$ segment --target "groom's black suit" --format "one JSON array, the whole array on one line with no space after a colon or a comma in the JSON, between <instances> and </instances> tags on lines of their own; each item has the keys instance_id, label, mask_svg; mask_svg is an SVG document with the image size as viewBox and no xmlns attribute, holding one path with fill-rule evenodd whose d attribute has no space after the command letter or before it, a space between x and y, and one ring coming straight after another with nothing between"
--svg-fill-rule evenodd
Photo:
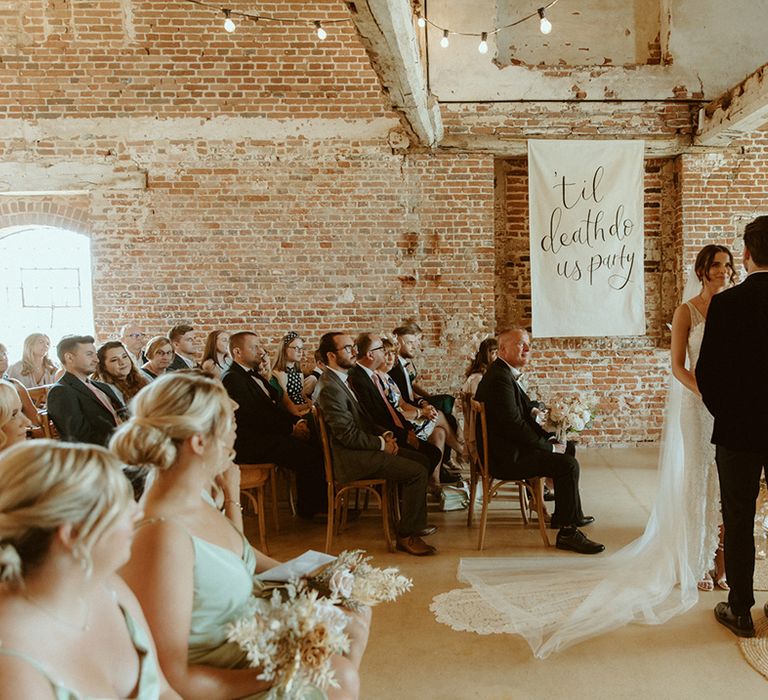
<instances>
[{"instance_id":1,"label":"groom's black suit","mask_svg":"<svg viewBox=\"0 0 768 700\"><path fill-rule=\"evenodd\" d=\"M696 370L697 383L705 404L715 418L712 441L715 445L720 484L723 519L726 573L730 588L729 603L734 615L747 615L754 602L753 581L755 551L753 533L756 499L758 495L760 477L768 463L768 309L768 272L752 272L742 284L716 295L711 301Z\"/></svg>"},{"instance_id":2,"label":"groom's black suit","mask_svg":"<svg viewBox=\"0 0 768 700\"><path fill-rule=\"evenodd\" d=\"M579 491L579 465L574 455L576 446L569 442L566 454L554 453L550 434L543 430L531 415L531 410L538 405L530 399L514 378L510 367L503 359L497 359L488 369L478 387L475 398L484 403L488 430L490 471L493 476L499 479L514 480L538 476L553 477L555 484L556 509L553 518L553 526L567 526L578 522L584 517L581 507Z\"/></svg>"}]
</instances>

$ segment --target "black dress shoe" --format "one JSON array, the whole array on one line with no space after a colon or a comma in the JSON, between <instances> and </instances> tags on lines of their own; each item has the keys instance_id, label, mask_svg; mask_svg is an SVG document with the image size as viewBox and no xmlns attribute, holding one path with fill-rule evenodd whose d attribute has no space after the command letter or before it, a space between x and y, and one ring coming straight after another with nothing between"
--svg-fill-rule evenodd
<instances>
[{"instance_id":1,"label":"black dress shoe","mask_svg":"<svg viewBox=\"0 0 768 700\"><path fill-rule=\"evenodd\" d=\"M460 474L453 473L444 467L440 467L440 483L445 484L450 484L459 482L462 478Z\"/></svg>"},{"instance_id":2,"label":"black dress shoe","mask_svg":"<svg viewBox=\"0 0 768 700\"><path fill-rule=\"evenodd\" d=\"M592 516L584 516L573 524L574 527L583 527L591 524L595 522L595 518ZM561 529L563 526L558 523L554 519L550 521L549 527L552 529Z\"/></svg>"},{"instance_id":3,"label":"black dress shoe","mask_svg":"<svg viewBox=\"0 0 768 700\"><path fill-rule=\"evenodd\" d=\"M575 528L563 529L558 533L556 540L556 547L560 549L572 551L582 554L596 554L604 551L605 547L604 545L593 541L587 538L582 532Z\"/></svg>"},{"instance_id":4,"label":"black dress shoe","mask_svg":"<svg viewBox=\"0 0 768 700\"><path fill-rule=\"evenodd\" d=\"M543 495L544 501L555 501L555 495L549 488L545 486L543 490Z\"/></svg>"},{"instance_id":5,"label":"black dress shoe","mask_svg":"<svg viewBox=\"0 0 768 700\"><path fill-rule=\"evenodd\" d=\"M736 636L750 638L755 636L755 629L751 614L741 615L735 615L727 602L721 602L716 605L714 611L715 617L719 623L723 625L733 632Z\"/></svg>"}]
</instances>

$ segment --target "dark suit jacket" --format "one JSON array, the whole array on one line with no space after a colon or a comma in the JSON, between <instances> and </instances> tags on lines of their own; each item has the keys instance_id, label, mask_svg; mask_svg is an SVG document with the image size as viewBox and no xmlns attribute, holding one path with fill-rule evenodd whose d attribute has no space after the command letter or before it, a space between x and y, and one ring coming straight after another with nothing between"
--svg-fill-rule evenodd
<instances>
[{"instance_id":1,"label":"dark suit jacket","mask_svg":"<svg viewBox=\"0 0 768 700\"><path fill-rule=\"evenodd\" d=\"M191 369L187 363L177 354L174 354L173 360L169 366L167 371L173 371ZM192 368L196 368L200 366L199 363L195 362Z\"/></svg>"},{"instance_id":2,"label":"dark suit jacket","mask_svg":"<svg viewBox=\"0 0 768 700\"><path fill-rule=\"evenodd\" d=\"M237 432L235 444L236 460L242 463L253 463L279 461L278 457L285 438L291 436L294 420L288 413L281 409L275 401L273 388L260 376L255 378L234 361L223 374L221 379L229 395L238 405L235 414L237 425ZM257 381L269 391L269 396L257 385Z\"/></svg>"},{"instance_id":3,"label":"dark suit jacket","mask_svg":"<svg viewBox=\"0 0 768 700\"><path fill-rule=\"evenodd\" d=\"M417 402L419 397L410 398L408 387L408 383L404 369L398 357L389 373L397 385L404 400L410 403Z\"/></svg>"},{"instance_id":4,"label":"dark suit jacket","mask_svg":"<svg viewBox=\"0 0 768 700\"><path fill-rule=\"evenodd\" d=\"M96 444L106 446L116 426L113 415L85 385L81 380L67 372L50 389L47 400L48 415L53 421L62 439L66 441ZM125 412L125 407L107 384L96 381L92 383L107 396L118 414Z\"/></svg>"},{"instance_id":5,"label":"dark suit jacket","mask_svg":"<svg viewBox=\"0 0 768 700\"><path fill-rule=\"evenodd\" d=\"M377 428L377 432L382 432L389 429L394 433L398 443L407 444L408 422L398 411L402 427L397 426L386 404L386 400L381 394L363 367L356 365L349 369L349 382L365 412Z\"/></svg>"},{"instance_id":6,"label":"dark suit jacket","mask_svg":"<svg viewBox=\"0 0 768 700\"><path fill-rule=\"evenodd\" d=\"M552 445L548 439L550 434L543 430L531 416L531 410L538 405L529 398L514 379L510 367L502 359L497 359L487 370L478 387L475 398L485 404L489 446L490 471L494 473L494 466L508 465L517 461L521 454L535 450L539 450L552 453ZM478 424L478 443L480 444L480 425Z\"/></svg>"},{"instance_id":7,"label":"dark suit jacket","mask_svg":"<svg viewBox=\"0 0 768 700\"><path fill-rule=\"evenodd\" d=\"M735 450L766 452L768 448L768 314L768 272L757 272L748 276L744 282L713 297L708 312L704 335L696 368L697 383L705 404L714 417L713 443Z\"/></svg>"},{"instance_id":8,"label":"dark suit jacket","mask_svg":"<svg viewBox=\"0 0 768 700\"><path fill-rule=\"evenodd\" d=\"M370 470L370 463L386 455L381 449L381 441L373 424L361 409L359 403L333 370L326 369L319 380L320 389L317 400L328 430L334 461L335 478L343 482L363 478Z\"/></svg>"}]
</instances>

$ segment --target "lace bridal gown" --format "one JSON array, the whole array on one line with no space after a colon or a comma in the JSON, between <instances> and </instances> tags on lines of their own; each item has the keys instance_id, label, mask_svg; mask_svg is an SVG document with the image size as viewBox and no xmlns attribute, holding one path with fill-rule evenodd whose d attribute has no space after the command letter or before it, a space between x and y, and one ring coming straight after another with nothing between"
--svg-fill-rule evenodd
<instances>
[{"instance_id":1,"label":"lace bridal gown","mask_svg":"<svg viewBox=\"0 0 768 700\"><path fill-rule=\"evenodd\" d=\"M461 559L458 578L472 586L437 595L430 606L437 620L457 630L486 634L497 633L521 634L527 641L536 657L545 658L555 651L630 623L660 624L692 607L698 599L697 582L710 567L718 539L719 503L713 445L709 444L713 422L701 401L670 375L659 463L659 489L643 535L614 554L584 562L583 558L558 556ZM695 366L703 331L703 319L700 314L691 329L688 346L691 366Z\"/></svg>"}]
</instances>

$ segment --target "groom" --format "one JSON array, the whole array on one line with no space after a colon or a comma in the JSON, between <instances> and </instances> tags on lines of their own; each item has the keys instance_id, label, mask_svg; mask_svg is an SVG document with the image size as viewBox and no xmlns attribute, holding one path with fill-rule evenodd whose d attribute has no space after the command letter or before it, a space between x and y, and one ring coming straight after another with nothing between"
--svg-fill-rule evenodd
<instances>
[{"instance_id":1,"label":"groom","mask_svg":"<svg viewBox=\"0 0 768 700\"><path fill-rule=\"evenodd\" d=\"M730 590L728 603L719 603L714 610L716 619L740 637L753 637L755 632L750 610L754 604L753 581L755 551L753 533L756 500L759 490L760 476L768 464L768 292L768 216L760 216L746 226L744 236L744 265L749 275L742 284L714 296L709 307L704 336L696 369L697 384L705 404L715 418L712 440L716 447L716 456L720 485L724 529L725 567ZM763 609L768 617L768 602Z\"/></svg>"}]
</instances>

